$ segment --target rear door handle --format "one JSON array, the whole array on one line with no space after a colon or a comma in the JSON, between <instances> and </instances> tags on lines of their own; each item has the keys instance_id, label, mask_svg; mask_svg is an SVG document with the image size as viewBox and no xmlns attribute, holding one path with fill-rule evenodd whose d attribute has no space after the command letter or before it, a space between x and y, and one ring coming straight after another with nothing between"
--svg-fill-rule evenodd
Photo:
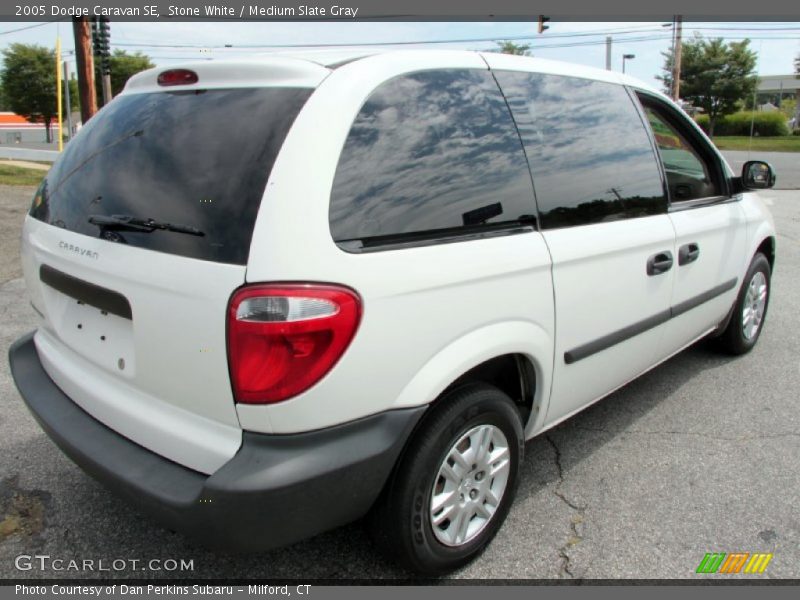
<instances>
[{"instance_id":1,"label":"rear door handle","mask_svg":"<svg viewBox=\"0 0 800 600\"><path fill-rule=\"evenodd\" d=\"M678 264L681 266L695 261L699 257L700 251L698 243L690 243L684 245L679 248Z\"/></svg>"},{"instance_id":2,"label":"rear door handle","mask_svg":"<svg viewBox=\"0 0 800 600\"><path fill-rule=\"evenodd\" d=\"M648 276L654 276L668 271L672 268L673 262L673 257L671 251L664 251L649 257L647 264L647 272Z\"/></svg>"}]
</instances>

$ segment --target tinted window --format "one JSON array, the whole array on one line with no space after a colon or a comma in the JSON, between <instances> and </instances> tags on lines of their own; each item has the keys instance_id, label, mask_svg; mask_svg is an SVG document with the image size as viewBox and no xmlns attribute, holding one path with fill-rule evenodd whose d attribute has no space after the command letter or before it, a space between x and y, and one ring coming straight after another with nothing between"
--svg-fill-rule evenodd
<instances>
[{"instance_id":1,"label":"tinted window","mask_svg":"<svg viewBox=\"0 0 800 600\"><path fill-rule=\"evenodd\" d=\"M666 175L671 199L675 201L682 201L715 196L720 194L719 186L715 185L711 175L713 171L679 129L662 115L660 111L647 104L645 110L657 144Z\"/></svg>"},{"instance_id":2,"label":"tinted window","mask_svg":"<svg viewBox=\"0 0 800 600\"><path fill-rule=\"evenodd\" d=\"M400 77L385 83L371 95L357 116L344 147L333 185L330 213L331 232L336 241L359 240L366 244L381 242L393 237L442 230L461 232L518 220L522 216L535 214L532 187L520 140L503 98L489 71L427 71Z\"/></svg>"},{"instance_id":3,"label":"tinted window","mask_svg":"<svg viewBox=\"0 0 800 600\"><path fill-rule=\"evenodd\" d=\"M35 218L72 231L153 250L226 263L245 264L258 208L273 162L291 124L310 93L307 89L262 88L139 94L119 97L91 119L49 172L34 201L31 213ZM145 232L89 223L90 215L128 215L197 228L203 236L159 230Z\"/></svg>"},{"instance_id":4,"label":"tinted window","mask_svg":"<svg viewBox=\"0 0 800 600\"><path fill-rule=\"evenodd\" d=\"M520 131L533 175L542 227L551 228L578 225L648 215L667 211L661 178L649 138L635 105L622 86L607 83L560 76L511 72L496 72L497 78L507 98Z\"/></svg>"}]
</instances>

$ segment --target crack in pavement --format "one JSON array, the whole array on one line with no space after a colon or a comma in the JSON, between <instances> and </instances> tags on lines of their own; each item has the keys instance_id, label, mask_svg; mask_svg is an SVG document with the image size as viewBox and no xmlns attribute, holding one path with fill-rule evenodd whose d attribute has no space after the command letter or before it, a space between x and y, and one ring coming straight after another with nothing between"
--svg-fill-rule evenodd
<instances>
[{"instance_id":1,"label":"crack in pavement","mask_svg":"<svg viewBox=\"0 0 800 600\"><path fill-rule=\"evenodd\" d=\"M564 473L561 458L561 452L558 446L549 434L544 436L553 449L554 453L558 479L553 493L571 509L577 512L570 520L570 530L571 534L566 543L558 550L562 563L561 570L559 574L559 578L576 578L571 567L571 559L568 553L569 549L582 541L583 537L578 531L577 526L584 522L585 510L589 507L579 505L568 498L561 489L564 479Z\"/></svg>"},{"instance_id":2,"label":"crack in pavement","mask_svg":"<svg viewBox=\"0 0 800 600\"><path fill-rule=\"evenodd\" d=\"M722 441L729 441L733 442L760 439L778 439L788 437L800 437L800 432L785 432L770 434L743 434L739 436L724 436L701 432L675 431L659 431L637 430L626 429L616 430L578 426L577 429L585 431L615 434L656 435L670 436L668 435L676 435L693 436Z\"/></svg>"}]
</instances>

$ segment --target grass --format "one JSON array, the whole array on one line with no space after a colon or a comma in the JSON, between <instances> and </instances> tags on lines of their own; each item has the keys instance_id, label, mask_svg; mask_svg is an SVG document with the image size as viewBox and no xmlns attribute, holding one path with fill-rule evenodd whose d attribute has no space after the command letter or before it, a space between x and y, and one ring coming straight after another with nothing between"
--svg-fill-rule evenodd
<instances>
[{"instance_id":1,"label":"grass","mask_svg":"<svg viewBox=\"0 0 800 600\"><path fill-rule=\"evenodd\" d=\"M2 164L0 164L0 185L23 186L38 186L46 174L46 171L32 169Z\"/></svg>"},{"instance_id":2,"label":"grass","mask_svg":"<svg viewBox=\"0 0 800 600\"><path fill-rule=\"evenodd\" d=\"M800 136L793 136L767 137L753 137L752 139L746 136L714 136L713 141L720 150L741 150L746 151L750 149L761 151L792 152L800 152Z\"/></svg>"}]
</instances>

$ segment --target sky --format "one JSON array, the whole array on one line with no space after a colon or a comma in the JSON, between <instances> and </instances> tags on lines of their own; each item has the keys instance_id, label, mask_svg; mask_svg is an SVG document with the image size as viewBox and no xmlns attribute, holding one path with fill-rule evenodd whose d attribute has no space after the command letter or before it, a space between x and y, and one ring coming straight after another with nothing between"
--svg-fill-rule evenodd
<instances>
[{"instance_id":1,"label":"sky","mask_svg":"<svg viewBox=\"0 0 800 600\"><path fill-rule=\"evenodd\" d=\"M111 47L146 53L159 67L188 60L224 58L279 50L255 46L290 44L321 44L354 45L373 42L402 42L404 48L435 47L479 50L496 48L495 40L522 38L515 43L529 43L534 56L605 68L605 36L612 35L612 69L621 70L622 54L634 54L636 58L626 61L626 72L652 85L662 87L655 78L662 72L663 58L661 53L671 46L671 22L549 22L550 28L542 35L536 34L536 23L504 22L451 23L441 22L279 22L111 22ZM793 59L800 54L800 22L723 22L701 23L684 23L684 37L691 37L695 31L707 37L722 37L730 41L748 37L759 58L757 70L760 75L779 75L793 73ZM72 24L65 21L45 24L0 22L0 50L15 42L37 44L54 47L56 38L60 34L66 59L74 67ZM451 43L428 43L443 40L465 40ZM12 31L22 27L31 27L20 31Z\"/></svg>"}]
</instances>

